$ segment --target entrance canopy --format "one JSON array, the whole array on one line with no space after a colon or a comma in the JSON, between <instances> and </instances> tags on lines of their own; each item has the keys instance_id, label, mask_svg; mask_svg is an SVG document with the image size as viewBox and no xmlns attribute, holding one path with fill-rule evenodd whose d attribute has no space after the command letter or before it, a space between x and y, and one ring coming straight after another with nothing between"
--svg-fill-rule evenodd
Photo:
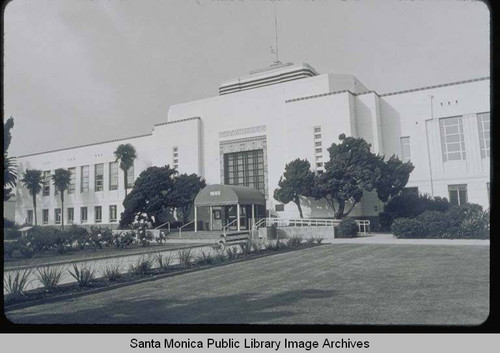
<instances>
[{"instance_id":1,"label":"entrance canopy","mask_svg":"<svg viewBox=\"0 0 500 353\"><path fill-rule=\"evenodd\" d=\"M194 201L194 207L207 206L241 205L266 205L265 195L260 191L252 187L228 185L214 184L206 187L198 193Z\"/></svg>"}]
</instances>

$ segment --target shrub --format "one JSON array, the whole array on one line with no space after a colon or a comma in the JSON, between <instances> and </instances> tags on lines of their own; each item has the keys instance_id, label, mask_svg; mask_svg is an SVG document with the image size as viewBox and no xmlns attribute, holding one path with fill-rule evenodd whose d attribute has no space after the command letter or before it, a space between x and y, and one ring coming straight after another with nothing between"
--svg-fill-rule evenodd
<instances>
[{"instance_id":1,"label":"shrub","mask_svg":"<svg viewBox=\"0 0 500 353\"><path fill-rule=\"evenodd\" d=\"M232 246L228 246L226 249L226 253L228 261L229 260L234 260L238 258L238 251L236 247Z\"/></svg>"},{"instance_id":2,"label":"shrub","mask_svg":"<svg viewBox=\"0 0 500 353\"><path fill-rule=\"evenodd\" d=\"M24 238L17 241L15 247L20 252L22 256L26 258L30 258L34 256L37 252L34 247L30 240L26 239L28 238Z\"/></svg>"},{"instance_id":3,"label":"shrub","mask_svg":"<svg viewBox=\"0 0 500 353\"><path fill-rule=\"evenodd\" d=\"M244 257L248 255L250 253L251 249L251 245L249 241L245 241L241 243L238 243L238 245L241 251L241 253Z\"/></svg>"},{"instance_id":4,"label":"shrub","mask_svg":"<svg viewBox=\"0 0 500 353\"><path fill-rule=\"evenodd\" d=\"M150 256L148 255L141 255L136 261L136 262L130 265L130 272L134 273L135 274L146 274L150 272L153 266L153 262Z\"/></svg>"},{"instance_id":5,"label":"shrub","mask_svg":"<svg viewBox=\"0 0 500 353\"><path fill-rule=\"evenodd\" d=\"M18 242L4 242L4 255L5 255L10 258L12 257L14 253L18 248Z\"/></svg>"},{"instance_id":6,"label":"shrub","mask_svg":"<svg viewBox=\"0 0 500 353\"><path fill-rule=\"evenodd\" d=\"M315 237L314 239L317 244L321 244L324 239L325 238L318 236L320 237Z\"/></svg>"},{"instance_id":7,"label":"shrub","mask_svg":"<svg viewBox=\"0 0 500 353\"><path fill-rule=\"evenodd\" d=\"M30 248L27 252L39 253L56 247L57 239L60 235L61 230L53 227L47 227L35 226L27 232L27 236L22 240L26 240L22 243Z\"/></svg>"},{"instance_id":8,"label":"shrub","mask_svg":"<svg viewBox=\"0 0 500 353\"><path fill-rule=\"evenodd\" d=\"M138 239L140 244L144 247L148 246L153 239L153 235L151 233L147 232L145 228L142 228L138 230Z\"/></svg>"},{"instance_id":9,"label":"shrub","mask_svg":"<svg viewBox=\"0 0 500 353\"><path fill-rule=\"evenodd\" d=\"M489 213L483 211L481 206L476 204L464 204L466 205L454 206L448 210L447 215L449 226L448 234L450 238L477 238L484 239L489 238Z\"/></svg>"},{"instance_id":10,"label":"shrub","mask_svg":"<svg viewBox=\"0 0 500 353\"><path fill-rule=\"evenodd\" d=\"M306 241L307 245L311 245L314 244L315 240L316 239L312 236L306 239Z\"/></svg>"},{"instance_id":11,"label":"shrub","mask_svg":"<svg viewBox=\"0 0 500 353\"><path fill-rule=\"evenodd\" d=\"M288 240L287 238L287 246L294 247L300 246L302 242L303 239L302 236L298 235L293 235L295 236L291 236Z\"/></svg>"},{"instance_id":12,"label":"shrub","mask_svg":"<svg viewBox=\"0 0 500 353\"><path fill-rule=\"evenodd\" d=\"M25 290L26 291L28 286L31 282L30 277L32 273L32 270L28 268L28 269L13 271L9 271L4 274L4 291L9 294L13 298L17 298L24 295Z\"/></svg>"},{"instance_id":13,"label":"shrub","mask_svg":"<svg viewBox=\"0 0 500 353\"><path fill-rule=\"evenodd\" d=\"M4 228L4 239L9 239L9 240L22 238L21 237L21 232L17 229L13 228ZM5 225L3 226L5 227Z\"/></svg>"},{"instance_id":14,"label":"shrub","mask_svg":"<svg viewBox=\"0 0 500 353\"><path fill-rule=\"evenodd\" d=\"M122 248L122 249L127 247L134 242L135 238L135 233L132 231L124 231L122 232L118 232L114 234L113 235L113 242L116 248Z\"/></svg>"},{"instance_id":15,"label":"shrub","mask_svg":"<svg viewBox=\"0 0 500 353\"><path fill-rule=\"evenodd\" d=\"M434 211L445 212L450 208L450 204L446 198L436 197L433 198L427 195L405 194L401 194L390 199L384 207L384 211L392 214L393 218L413 218L419 215L425 211Z\"/></svg>"},{"instance_id":16,"label":"shrub","mask_svg":"<svg viewBox=\"0 0 500 353\"><path fill-rule=\"evenodd\" d=\"M192 251L192 249L188 248L190 249L182 249L178 251L179 264L183 267L191 267L193 262L194 258Z\"/></svg>"},{"instance_id":17,"label":"shrub","mask_svg":"<svg viewBox=\"0 0 500 353\"><path fill-rule=\"evenodd\" d=\"M250 246L253 251L257 253L260 252L265 249L265 247L263 243L259 240L253 240L253 238L250 242Z\"/></svg>"},{"instance_id":18,"label":"shrub","mask_svg":"<svg viewBox=\"0 0 500 353\"><path fill-rule=\"evenodd\" d=\"M160 231L158 237L157 236L155 240L158 244L162 244L162 243L166 242L167 238L165 231Z\"/></svg>"},{"instance_id":19,"label":"shrub","mask_svg":"<svg viewBox=\"0 0 500 353\"><path fill-rule=\"evenodd\" d=\"M201 265L208 265L216 262L216 258L209 252L206 252L202 250L200 254L197 259L197 263Z\"/></svg>"},{"instance_id":20,"label":"shrub","mask_svg":"<svg viewBox=\"0 0 500 353\"><path fill-rule=\"evenodd\" d=\"M73 225L68 228L64 231L69 234L68 238L70 239L71 245L74 249L75 247L78 249L83 250L88 241L89 235L89 234L85 228L74 225Z\"/></svg>"},{"instance_id":21,"label":"shrub","mask_svg":"<svg viewBox=\"0 0 500 353\"><path fill-rule=\"evenodd\" d=\"M94 267L88 263L82 263L80 264L76 263L72 263L72 267L73 271L71 269L67 269L70 274L77 282L80 287L84 287L89 286L95 277L95 272L96 272Z\"/></svg>"},{"instance_id":22,"label":"shrub","mask_svg":"<svg viewBox=\"0 0 500 353\"><path fill-rule=\"evenodd\" d=\"M163 254L160 252L154 254L154 259L158 265L159 268L162 269L166 269L170 266L173 261L173 258L171 253Z\"/></svg>"},{"instance_id":23,"label":"shrub","mask_svg":"<svg viewBox=\"0 0 500 353\"><path fill-rule=\"evenodd\" d=\"M392 213L386 212L380 212L378 216L379 218L380 227L382 231L389 231L392 224L394 220Z\"/></svg>"},{"instance_id":24,"label":"shrub","mask_svg":"<svg viewBox=\"0 0 500 353\"><path fill-rule=\"evenodd\" d=\"M447 214L442 212L436 211L426 211L419 215L416 219L421 225L423 229L423 236L433 238L444 238L448 237L449 225Z\"/></svg>"},{"instance_id":25,"label":"shrub","mask_svg":"<svg viewBox=\"0 0 500 353\"><path fill-rule=\"evenodd\" d=\"M394 221L390 229L397 238L420 238L424 236L425 232L424 228L422 227L421 222L415 219L405 218L399 218Z\"/></svg>"},{"instance_id":26,"label":"shrub","mask_svg":"<svg viewBox=\"0 0 500 353\"><path fill-rule=\"evenodd\" d=\"M107 263L104 268L103 271L103 276L107 281L111 282L115 281L121 277L122 276L120 272L120 265L119 263L115 263L113 264Z\"/></svg>"},{"instance_id":27,"label":"shrub","mask_svg":"<svg viewBox=\"0 0 500 353\"><path fill-rule=\"evenodd\" d=\"M355 220L349 217L345 217L347 218L342 219L338 227L339 235L338 237L343 238L352 238L356 236L358 234L359 228Z\"/></svg>"},{"instance_id":28,"label":"shrub","mask_svg":"<svg viewBox=\"0 0 500 353\"><path fill-rule=\"evenodd\" d=\"M52 289L56 287L60 282L63 277L64 272L64 268L57 266L43 266L36 269L35 276L40 283L42 284L45 289Z\"/></svg>"},{"instance_id":29,"label":"shrub","mask_svg":"<svg viewBox=\"0 0 500 353\"><path fill-rule=\"evenodd\" d=\"M88 243L96 249L102 249L103 245L106 246L113 244L113 234L111 229L106 227L91 226L90 229Z\"/></svg>"},{"instance_id":30,"label":"shrub","mask_svg":"<svg viewBox=\"0 0 500 353\"><path fill-rule=\"evenodd\" d=\"M11 220L4 217L4 229L10 229L19 227L15 224L15 222Z\"/></svg>"}]
</instances>

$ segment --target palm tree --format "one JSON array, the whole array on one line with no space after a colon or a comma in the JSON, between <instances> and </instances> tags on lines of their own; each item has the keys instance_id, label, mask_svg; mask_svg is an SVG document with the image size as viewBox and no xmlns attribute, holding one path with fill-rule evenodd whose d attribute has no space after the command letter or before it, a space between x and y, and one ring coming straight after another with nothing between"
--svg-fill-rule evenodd
<instances>
[{"instance_id":1,"label":"palm tree","mask_svg":"<svg viewBox=\"0 0 500 353\"><path fill-rule=\"evenodd\" d=\"M56 169L54 175L52 175L52 180L55 187L58 192L60 192L61 198L61 217L62 229L64 229L64 191L67 190L71 182L71 172L66 169L58 168L60 169Z\"/></svg>"},{"instance_id":2,"label":"palm tree","mask_svg":"<svg viewBox=\"0 0 500 353\"><path fill-rule=\"evenodd\" d=\"M36 199L37 194L41 191L42 187L41 185L43 181L42 176L42 171L33 169L33 170L28 169L23 175L23 178L20 180L22 183L28 190L33 199L35 225L37 225Z\"/></svg>"},{"instance_id":3,"label":"palm tree","mask_svg":"<svg viewBox=\"0 0 500 353\"><path fill-rule=\"evenodd\" d=\"M127 185L128 181L127 176L127 172L129 168L133 166L134 161L137 157L136 151L132 144L126 143L128 144L123 144L119 145L114 153L115 157L116 157L116 161L120 161L120 168L124 171L124 176L125 198L127 195Z\"/></svg>"},{"instance_id":4,"label":"palm tree","mask_svg":"<svg viewBox=\"0 0 500 353\"><path fill-rule=\"evenodd\" d=\"M4 123L4 201L6 201L12 196L11 191L16 185L17 178L17 174L16 159L13 157L8 157L8 150L12 137L11 130L14 126L14 120L12 116Z\"/></svg>"}]
</instances>

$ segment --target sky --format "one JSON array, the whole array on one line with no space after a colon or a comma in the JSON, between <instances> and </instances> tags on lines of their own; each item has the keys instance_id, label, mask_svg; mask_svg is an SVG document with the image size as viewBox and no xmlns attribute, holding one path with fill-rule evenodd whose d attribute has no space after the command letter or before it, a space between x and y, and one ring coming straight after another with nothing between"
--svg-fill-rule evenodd
<instances>
[{"instance_id":1,"label":"sky","mask_svg":"<svg viewBox=\"0 0 500 353\"><path fill-rule=\"evenodd\" d=\"M15 124L9 155L15 156L150 133L154 124L166 121L169 105L216 96L220 83L272 64L274 57L270 50L275 40L274 1L268 0L14 0L4 9L4 119L13 115ZM375 0L355 1L326 0L277 0L279 55L281 62L309 63L320 73L354 74L368 89L383 93L489 76L490 54L489 32L490 16L488 8L482 2L458 0L454 1L415 0L411 1Z\"/></svg>"}]
</instances>

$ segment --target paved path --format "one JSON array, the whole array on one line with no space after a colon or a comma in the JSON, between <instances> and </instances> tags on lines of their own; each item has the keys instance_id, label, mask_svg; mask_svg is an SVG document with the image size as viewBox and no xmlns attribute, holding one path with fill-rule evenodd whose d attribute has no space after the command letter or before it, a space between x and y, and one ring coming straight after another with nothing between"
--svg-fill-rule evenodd
<instances>
[{"instance_id":1,"label":"paved path","mask_svg":"<svg viewBox=\"0 0 500 353\"><path fill-rule=\"evenodd\" d=\"M444 246L365 244L328 245L286 253L139 284L77 298L6 312L7 317L15 323L213 323L284 324L417 324L477 325L487 318L489 307L489 246Z\"/></svg>"},{"instance_id":2,"label":"paved path","mask_svg":"<svg viewBox=\"0 0 500 353\"><path fill-rule=\"evenodd\" d=\"M433 245L482 245L480 246L490 245L490 240L474 239L397 239L393 234L387 233L375 233L370 235L353 238L334 238L336 239L325 238L323 241L334 244L400 244Z\"/></svg>"}]
</instances>

